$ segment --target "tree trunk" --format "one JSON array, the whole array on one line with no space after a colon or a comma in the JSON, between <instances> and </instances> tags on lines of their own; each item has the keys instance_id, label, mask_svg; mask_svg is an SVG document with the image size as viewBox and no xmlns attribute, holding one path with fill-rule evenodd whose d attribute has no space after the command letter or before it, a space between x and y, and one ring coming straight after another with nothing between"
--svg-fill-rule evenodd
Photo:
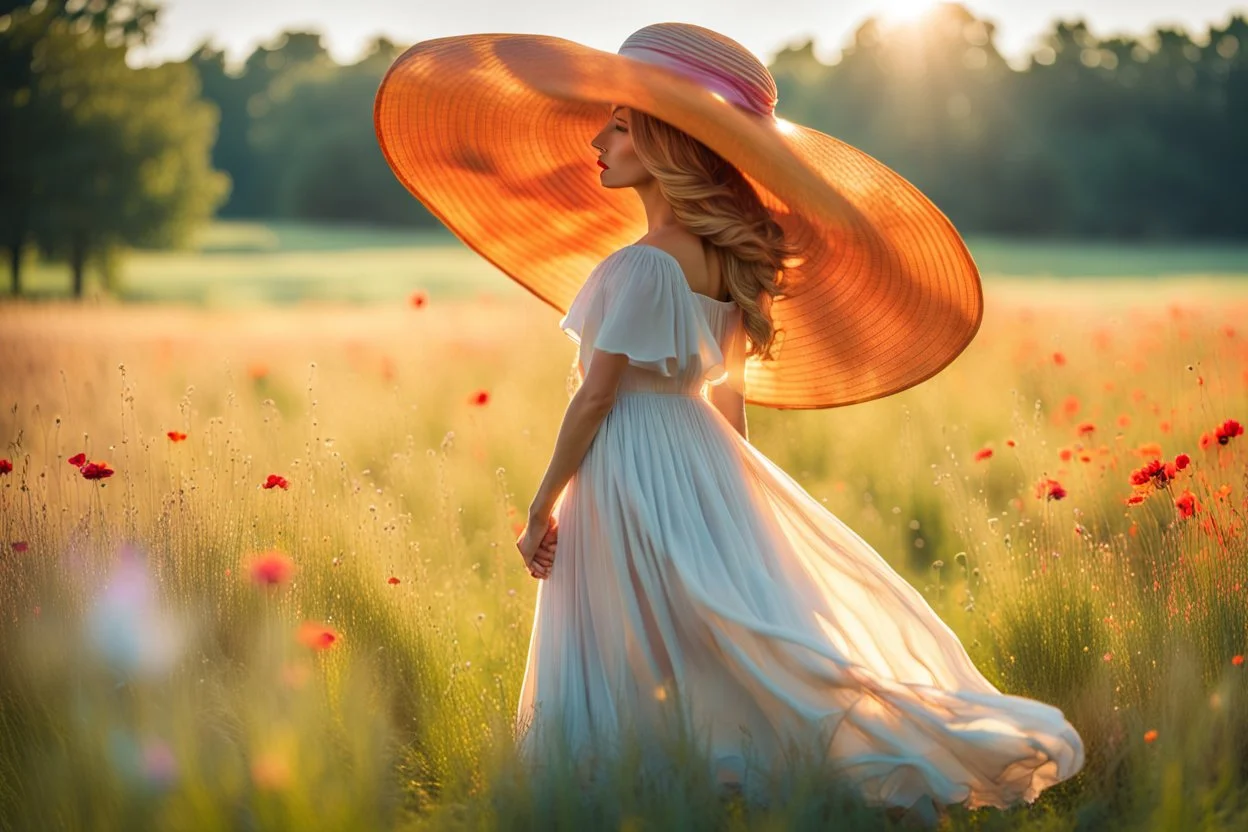
<instances>
[{"instance_id":1,"label":"tree trunk","mask_svg":"<svg viewBox=\"0 0 1248 832\"><path fill-rule=\"evenodd\" d=\"M75 298L82 298L83 291L87 246L85 240L78 239L72 245L70 261L73 278L73 294Z\"/></svg>"}]
</instances>

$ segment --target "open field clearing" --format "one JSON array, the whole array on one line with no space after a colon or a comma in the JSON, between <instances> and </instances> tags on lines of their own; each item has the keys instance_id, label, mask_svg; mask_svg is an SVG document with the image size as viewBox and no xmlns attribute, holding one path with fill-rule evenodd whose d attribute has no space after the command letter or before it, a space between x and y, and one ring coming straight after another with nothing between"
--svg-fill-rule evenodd
<instances>
[{"instance_id":1,"label":"open field clearing","mask_svg":"<svg viewBox=\"0 0 1248 832\"><path fill-rule=\"evenodd\" d=\"M395 276L394 301L366 306L321 301L266 308L11 300L0 307L1 455L12 467L0 476L0 827L111 826L122 828L542 828L557 823L598 828L825 828L884 828L889 821L840 797L825 779L791 780L769 808L717 800L692 765L665 783L634 783L627 771L582 797L565 775L531 776L512 767L507 751L537 590L512 545L529 498L548 460L566 399L574 347L557 329L558 314L519 291L467 296L434 292L411 304L418 282ZM1234 828L1248 822L1248 667L1248 555L1246 511L1248 388L1248 285L1231 279L1008 280L986 280L987 315L975 343L938 377L888 399L816 413L749 409L750 439L922 589L996 686L1059 705L1086 740L1087 768L1028 808L952 812L948 828Z\"/></svg>"}]
</instances>

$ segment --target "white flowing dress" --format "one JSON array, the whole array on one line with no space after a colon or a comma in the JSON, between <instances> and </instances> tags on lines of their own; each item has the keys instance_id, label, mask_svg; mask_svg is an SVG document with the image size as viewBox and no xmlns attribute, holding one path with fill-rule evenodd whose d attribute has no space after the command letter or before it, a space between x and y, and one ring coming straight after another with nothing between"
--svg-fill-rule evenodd
<instances>
[{"instance_id":1,"label":"white flowing dress","mask_svg":"<svg viewBox=\"0 0 1248 832\"><path fill-rule=\"evenodd\" d=\"M908 807L932 803L1007 807L1077 773L1085 762L1082 739L1057 707L999 691L977 670L959 640L919 593L864 540L743 438L702 394L703 384L727 383L742 391L746 342L739 307L692 291L673 255L647 244L619 248L595 267L558 324L577 344L582 380L596 350L629 356L615 402L554 508L559 530L553 570L540 584L515 726L520 747L536 763L545 738L598 754L627 732L633 739L656 736L672 711L698 730L719 782L742 786L781 761L786 749L814 741L838 776L870 805Z\"/></svg>"}]
</instances>

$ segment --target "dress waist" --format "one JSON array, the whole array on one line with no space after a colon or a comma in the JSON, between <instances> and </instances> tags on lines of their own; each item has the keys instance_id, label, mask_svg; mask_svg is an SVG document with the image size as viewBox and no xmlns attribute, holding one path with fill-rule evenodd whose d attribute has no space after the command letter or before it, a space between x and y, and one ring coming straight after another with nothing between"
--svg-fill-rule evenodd
<instances>
[{"instance_id":1,"label":"dress waist","mask_svg":"<svg viewBox=\"0 0 1248 832\"><path fill-rule=\"evenodd\" d=\"M617 390L617 397L632 396L657 396L670 397L701 398L701 390L690 391L684 390Z\"/></svg>"}]
</instances>

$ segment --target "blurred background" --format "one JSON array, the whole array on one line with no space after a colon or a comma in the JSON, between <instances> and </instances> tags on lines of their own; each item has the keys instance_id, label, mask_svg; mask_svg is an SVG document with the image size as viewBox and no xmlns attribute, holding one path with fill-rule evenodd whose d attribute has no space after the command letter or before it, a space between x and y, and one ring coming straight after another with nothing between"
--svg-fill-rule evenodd
<instances>
[{"instance_id":1,"label":"blurred background","mask_svg":"<svg viewBox=\"0 0 1248 832\"><path fill-rule=\"evenodd\" d=\"M376 145L371 116L373 94L388 65L415 40L473 31L541 31L614 52L631 30L669 17L707 25L740 40L768 65L780 88L777 114L837 136L888 163L924 190L963 232L986 274L1114 275L1243 273L1248 227L1248 6L1216 2L1122 4L1105 0L1064 3L937 3L909 0L832 4L776 0L757 21L718 3L633 3L606 16L560 1L512 11L494 3L468 2L441 9L371 0L349 4L118 0L3 0L0 4L0 235L9 295L77 296L93 291L131 300L286 302L310 298L377 300L403 297L416 279L436 294L513 288L488 266L480 269L452 236L392 177ZM439 269L420 268L415 250L435 256Z\"/></svg>"}]
</instances>

